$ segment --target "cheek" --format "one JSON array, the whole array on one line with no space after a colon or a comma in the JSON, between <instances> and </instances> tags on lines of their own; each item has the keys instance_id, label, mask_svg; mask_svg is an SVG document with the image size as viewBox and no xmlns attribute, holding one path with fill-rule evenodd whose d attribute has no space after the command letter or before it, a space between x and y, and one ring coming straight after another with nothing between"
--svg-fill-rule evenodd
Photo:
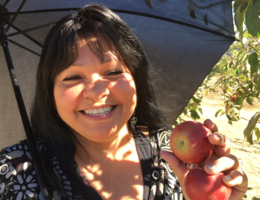
<instances>
[{"instance_id":1,"label":"cheek","mask_svg":"<svg viewBox=\"0 0 260 200\"><path fill-rule=\"evenodd\" d=\"M135 107L136 106L136 102L137 100L135 83L131 75L128 76L130 77L127 77L122 80L115 83L110 84L110 90L113 95L122 103L125 103L130 104L130 105Z\"/></svg>"},{"instance_id":2,"label":"cheek","mask_svg":"<svg viewBox=\"0 0 260 200\"><path fill-rule=\"evenodd\" d=\"M79 85L71 86L61 85L54 87L54 95L55 101L57 108L60 106L65 107L65 108L69 106L69 105L73 105L73 104L78 98L84 90L84 85L82 84L77 84Z\"/></svg>"}]
</instances>

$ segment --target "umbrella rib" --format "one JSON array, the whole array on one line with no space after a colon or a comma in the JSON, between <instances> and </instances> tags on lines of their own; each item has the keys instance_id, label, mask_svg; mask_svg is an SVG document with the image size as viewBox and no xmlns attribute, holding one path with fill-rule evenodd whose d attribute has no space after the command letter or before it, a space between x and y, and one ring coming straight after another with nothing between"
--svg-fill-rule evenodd
<instances>
[{"instance_id":1,"label":"umbrella rib","mask_svg":"<svg viewBox=\"0 0 260 200\"><path fill-rule=\"evenodd\" d=\"M33 51L30 49L20 44L19 44L16 42L12 40L8 39L9 42L14 44L20 47L21 48L26 50L38 56L40 56L40 54L34 51Z\"/></svg>"},{"instance_id":2,"label":"umbrella rib","mask_svg":"<svg viewBox=\"0 0 260 200\"><path fill-rule=\"evenodd\" d=\"M20 5L16 12L15 13L15 14L12 18L10 22L8 24L7 29L6 27L5 32L8 32L9 29L18 15L20 11L23 7L27 0L23 0L23 1Z\"/></svg>"},{"instance_id":3,"label":"umbrella rib","mask_svg":"<svg viewBox=\"0 0 260 200\"><path fill-rule=\"evenodd\" d=\"M3 5L4 8L10 1L11 0L6 0L6 1Z\"/></svg>"},{"instance_id":4,"label":"umbrella rib","mask_svg":"<svg viewBox=\"0 0 260 200\"><path fill-rule=\"evenodd\" d=\"M123 10L111 9L114 11L120 13L124 13L137 15L147 17L153 18L161 20L166 21L183 25L191 27L197 29L201 30L215 34L227 37L233 40L237 40L233 34L226 34L222 33L212 30L204 28L194 25L183 22L176 20L163 17L158 16L145 13L141 13L132 11Z\"/></svg>"},{"instance_id":5,"label":"umbrella rib","mask_svg":"<svg viewBox=\"0 0 260 200\"><path fill-rule=\"evenodd\" d=\"M13 25L11 25L12 27L13 28L17 31L21 33L23 35L29 39L42 48L44 46L42 44L33 38L26 34L26 33L15 26Z\"/></svg>"},{"instance_id":6,"label":"umbrella rib","mask_svg":"<svg viewBox=\"0 0 260 200\"><path fill-rule=\"evenodd\" d=\"M57 22L52 22L47 24L46 24L32 28L28 29L22 31L23 33L28 32L42 28L52 25L53 24ZM9 37L21 34L20 30L19 32L18 30L17 32L6 35Z\"/></svg>"},{"instance_id":7,"label":"umbrella rib","mask_svg":"<svg viewBox=\"0 0 260 200\"><path fill-rule=\"evenodd\" d=\"M219 35L224 36L233 40L237 40L234 35L229 33L229 34L222 33L212 30L204 28L194 25L183 22L176 20L158 16L145 13L136 12L132 11L117 9L110 9L113 10L115 12L120 13L124 13L133 15L137 15L147 17L161 20L166 21L183 25L208 32ZM41 10L27 11L21 12L18 14L26 14L44 12L49 12L66 11L79 10L79 8L68 8L64 9L51 9Z\"/></svg>"},{"instance_id":8,"label":"umbrella rib","mask_svg":"<svg viewBox=\"0 0 260 200\"><path fill-rule=\"evenodd\" d=\"M81 9L79 8L64 8L60 9L46 9L40 10L24 11L20 12L19 14L29 14L36 13L49 12L53 12L68 11L75 11ZM14 12L9 12L10 15L15 14Z\"/></svg>"}]
</instances>

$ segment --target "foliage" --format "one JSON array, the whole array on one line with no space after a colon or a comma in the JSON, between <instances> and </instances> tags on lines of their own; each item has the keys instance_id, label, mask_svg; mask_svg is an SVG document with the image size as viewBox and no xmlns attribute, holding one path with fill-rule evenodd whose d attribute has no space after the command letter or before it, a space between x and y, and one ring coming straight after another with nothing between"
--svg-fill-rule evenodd
<instances>
[{"instance_id":1,"label":"foliage","mask_svg":"<svg viewBox=\"0 0 260 200\"><path fill-rule=\"evenodd\" d=\"M191 118L194 120L200 119L200 114L204 114L203 113L201 106L200 108L203 97L202 93L203 89L203 87L199 87L195 94L193 96L190 100L187 105L182 112L182 113L175 122L174 124L175 126L180 123L184 121L185 121L184 116ZM202 83L203 86L206 83Z\"/></svg>"},{"instance_id":2,"label":"foliage","mask_svg":"<svg viewBox=\"0 0 260 200\"><path fill-rule=\"evenodd\" d=\"M236 41L219 61L194 95L178 119L176 123L183 121L183 116L187 116L195 120L199 119L202 112L200 105L203 97L200 91L214 91L218 88L220 88L224 103L224 108L219 110L215 114L216 117L223 115L226 115L228 122L231 123L240 120L240 112L242 108L246 103L251 105L260 100L260 34L260 0L235 0L233 5L234 17L236 28L236 35L240 41ZM256 112L254 116L252 117L244 131L244 135L247 141L253 144L253 136L255 135L258 141L260 138L260 130L256 126L260 121L260 112ZM208 85L212 77L219 77L213 86Z\"/></svg>"}]
</instances>

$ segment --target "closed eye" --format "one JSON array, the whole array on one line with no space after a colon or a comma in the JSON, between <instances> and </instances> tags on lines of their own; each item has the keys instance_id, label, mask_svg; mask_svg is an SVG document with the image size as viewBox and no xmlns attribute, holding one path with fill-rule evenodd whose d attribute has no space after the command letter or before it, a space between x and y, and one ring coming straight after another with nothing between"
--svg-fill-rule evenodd
<instances>
[{"instance_id":1,"label":"closed eye","mask_svg":"<svg viewBox=\"0 0 260 200\"><path fill-rule=\"evenodd\" d=\"M66 81L70 81L77 80L81 79L81 76L77 75L72 75L74 76L67 77L63 80Z\"/></svg>"},{"instance_id":2,"label":"closed eye","mask_svg":"<svg viewBox=\"0 0 260 200\"><path fill-rule=\"evenodd\" d=\"M122 74L122 71L118 70L113 70L108 72L104 75L109 75L107 76L112 75L117 75Z\"/></svg>"}]
</instances>

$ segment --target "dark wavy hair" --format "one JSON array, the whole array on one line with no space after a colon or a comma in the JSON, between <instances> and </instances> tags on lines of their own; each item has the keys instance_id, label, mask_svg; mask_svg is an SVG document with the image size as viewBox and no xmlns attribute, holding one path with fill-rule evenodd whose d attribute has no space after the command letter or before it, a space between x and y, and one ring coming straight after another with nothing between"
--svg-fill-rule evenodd
<instances>
[{"instance_id":1,"label":"dark wavy hair","mask_svg":"<svg viewBox=\"0 0 260 200\"><path fill-rule=\"evenodd\" d=\"M80 38L84 38L95 55L101 60L103 59L103 51L102 42L105 41L111 50L115 52L123 61L132 74L136 85L137 95L137 105L135 114L138 119L138 125L148 126L150 128L162 128L160 113L155 101L154 93L150 76L150 70L149 63L140 42L130 29L120 18L120 17L106 7L98 5L87 5L75 13L67 16L58 21L52 28L46 38L37 72L37 80L35 98L32 108L31 117L32 128L34 135L43 138L47 145L57 156L64 172L68 177L74 189L86 199L101 199L97 193L90 187L86 186L81 178L77 176L74 166L74 157L76 149L76 145L81 143L77 140L69 127L59 116L55 107L55 103L53 91L54 85L54 80L57 74L70 66L76 59L78 55L77 45ZM48 161L44 161L44 164L47 175L51 178L52 186L59 190L63 199L67 199L66 195L63 188L57 188L59 184L59 180L54 176ZM128 127L133 129L128 120ZM96 42L92 42L94 37ZM134 133L135 129L130 131Z\"/></svg>"}]
</instances>

